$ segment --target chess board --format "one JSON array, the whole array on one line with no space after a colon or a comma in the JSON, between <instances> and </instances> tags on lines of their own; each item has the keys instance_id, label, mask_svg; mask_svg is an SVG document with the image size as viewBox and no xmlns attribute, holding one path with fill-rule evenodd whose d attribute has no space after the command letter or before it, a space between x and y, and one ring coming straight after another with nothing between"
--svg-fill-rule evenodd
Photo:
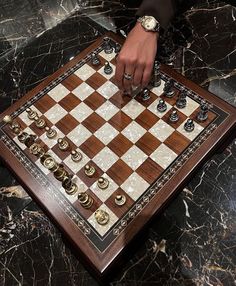
<instances>
[{"instance_id":1,"label":"chess board","mask_svg":"<svg viewBox=\"0 0 236 286\"><path fill-rule=\"evenodd\" d=\"M182 76L167 66L161 65L161 86L155 87L149 86L151 99L144 101L138 93L135 97L124 96L119 90L114 81L114 74L116 62L115 53L105 54L103 46L103 39L101 38L13 105L0 116L0 145L1 157L13 171L31 195L54 221L79 253L85 258L98 275L104 275L126 246L142 229L149 220L162 209L185 183L188 178L197 167L227 137L232 136L236 121L236 112L234 108ZM21 143L8 124L3 121L4 115L11 115L20 125L23 131L37 136L36 140L56 162L61 163L69 174L73 175L73 182L77 185L78 191L70 196L49 170L42 165L39 158L31 153L28 147ZM56 130L57 134L55 138L48 138L44 129L37 128L34 120L28 118L27 107L36 112L38 116L46 121L47 126ZM208 119L200 123L196 119L202 100L206 101L209 107ZM78 192L85 192L94 200L91 208L84 208L78 200ZM163 93L164 83L170 79L174 80L174 97L168 99ZM180 110L175 106L177 97L181 90L187 91L187 106ZM108 222L102 226L95 218L96 210L104 210L109 216ZM58 146L57 138L67 138L70 148L63 152ZM82 161L74 162L71 158L70 150L78 150L82 155ZM109 186L105 189L98 188L97 182L99 177L105 177L109 182ZM183 128L187 119L193 119L195 127L192 132L188 132ZM157 103L163 98L168 106L165 112L157 112ZM91 64L91 52L98 53L101 64L97 66ZM96 169L95 175L88 177L83 168L88 164ZM178 110L179 118L178 122L170 122L169 117L173 109ZM103 66L107 60L113 68L113 74L105 75ZM116 35L109 33L112 45L116 43L122 44L123 40ZM118 194L126 198L125 205L119 206L114 202Z\"/></svg>"}]
</instances>

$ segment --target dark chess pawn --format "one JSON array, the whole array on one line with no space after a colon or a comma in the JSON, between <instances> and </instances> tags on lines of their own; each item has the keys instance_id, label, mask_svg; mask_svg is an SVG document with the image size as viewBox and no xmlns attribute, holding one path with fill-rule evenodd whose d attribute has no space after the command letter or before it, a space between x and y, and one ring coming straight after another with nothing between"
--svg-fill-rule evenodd
<instances>
[{"instance_id":1,"label":"dark chess pawn","mask_svg":"<svg viewBox=\"0 0 236 286\"><path fill-rule=\"evenodd\" d=\"M157 110L160 112L165 112L167 110L167 106L164 100L160 99L158 105L157 106Z\"/></svg>"},{"instance_id":2,"label":"dark chess pawn","mask_svg":"<svg viewBox=\"0 0 236 286\"><path fill-rule=\"evenodd\" d=\"M176 102L176 106L180 109L185 108L187 104L186 96L186 92L185 91L181 91L183 92L180 92L179 96Z\"/></svg>"},{"instance_id":3,"label":"dark chess pawn","mask_svg":"<svg viewBox=\"0 0 236 286\"><path fill-rule=\"evenodd\" d=\"M190 132L192 132L194 129L194 123L192 119L188 119L184 125L184 127L185 131Z\"/></svg>"},{"instance_id":4,"label":"dark chess pawn","mask_svg":"<svg viewBox=\"0 0 236 286\"><path fill-rule=\"evenodd\" d=\"M155 87L159 87L161 84L160 69L160 65L158 61L155 61L154 65L153 74L153 78L152 85Z\"/></svg>"},{"instance_id":5,"label":"dark chess pawn","mask_svg":"<svg viewBox=\"0 0 236 286\"><path fill-rule=\"evenodd\" d=\"M107 54L111 54L113 52L113 48L111 44L111 41L109 37L104 37L103 42L104 52Z\"/></svg>"},{"instance_id":6,"label":"dark chess pawn","mask_svg":"<svg viewBox=\"0 0 236 286\"><path fill-rule=\"evenodd\" d=\"M166 80L165 85L163 90L166 97L171 98L173 97L175 92L174 91L174 81L171 79L167 81Z\"/></svg>"},{"instance_id":7,"label":"dark chess pawn","mask_svg":"<svg viewBox=\"0 0 236 286\"><path fill-rule=\"evenodd\" d=\"M144 88L141 94L142 100L145 101L149 100L150 98L150 91L146 88Z\"/></svg>"},{"instance_id":8,"label":"dark chess pawn","mask_svg":"<svg viewBox=\"0 0 236 286\"><path fill-rule=\"evenodd\" d=\"M121 49L121 45L119 43L115 43L115 53L118 54L119 53Z\"/></svg>"},{"instance_id":9,"label":"dark chess pawn","mask_svg":"<svg viewBox=\"0 0 236 286\"><path fill-rule=\"evenodd\" d=\"M177 112L177 110L173 110L169 117L169 120L172 122L177 122L179 120L179 116Z\"/></svg>"},{"instance_id":10,"label":"dark chess pawn","mask_svg":"<svg viewBox=\"0 0 236 286\"><path fill-rule=\"evenodd\" d=\"M101 63L99 58L96 53L92 53L91 56L91 62L93 66L97 66L101 64L99 63Z\"/></svg>"},{"instance_id":11,"label":"dark chess pawn","mask_svg":"<svg viewBox=\"0 0 236 286\"><path fill-rule=\"evenodd\" d=\"M207 104L205 103L207 102L203 102L200 106L200 110L197 115L197 119L199 122L203 122L207 120L208 116L208 111L209 109Z\"/></svg>"},{"instance_id":12,"label":"dark chess pawn","mask_svg":"<svg viewBox=\"0 0 236 286\"><path fill-rule=\"evenodd\" d=\"M104 73L108 75L112 74L113 70L113 69L109 63L110 62L105 62L104 69Z\"/></svg>"}]
</instances>

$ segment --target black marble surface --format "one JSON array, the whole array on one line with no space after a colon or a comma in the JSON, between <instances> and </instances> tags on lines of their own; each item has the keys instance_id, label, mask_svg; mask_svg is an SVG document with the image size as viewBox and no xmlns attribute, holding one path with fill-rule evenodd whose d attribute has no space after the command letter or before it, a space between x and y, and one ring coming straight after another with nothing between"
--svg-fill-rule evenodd
<instances>
[{"instance_id":1,"label":"black marble surface","mask_svg":"<svg viewBox=\"0 0 236 286\"><path fill-rule=\"evenodd\" d=\"M147 228L141 244L129 253L122 267L117 268L116 274L109 277L109 285L140 285L144 286L159 285L189 285L194 286L207 285L236 285L236 139L208 160L184 189L162 213ZM2 0L0 6L0 111L2 111L53 72L63 65L105 31L104 27L114 30L118 24L117 30L127 31L134 18L135 9L131 6L127 9L117 1L34 0L10 1ZM69 285L94 286L99 284L85 269L79 257L75 257L72 250L55 226L32 200L0 161L0 285L8 286L23 285ZM236 106L236 14L235 1L195 1L194 5L175 19L161 42L160 56L164 61L167 55L174 59L176 67L186 76L230 103Z\"/></svg>"}]
</instances>

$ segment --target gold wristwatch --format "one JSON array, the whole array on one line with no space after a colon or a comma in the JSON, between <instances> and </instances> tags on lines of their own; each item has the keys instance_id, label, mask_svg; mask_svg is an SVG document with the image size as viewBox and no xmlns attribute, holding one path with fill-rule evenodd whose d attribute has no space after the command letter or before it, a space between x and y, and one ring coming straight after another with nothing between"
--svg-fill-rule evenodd
<instances>
[{"instance_id":1,"label":"gold wristwatch","mask_svg":"<svg viewBox=\"0 0 236 286\"><path fill-rule=\"evenodd\" d=\"M150 16L142 16L137 19L137 21L141 23L142 27L146 30L144 31L159 32L160 30L160 23L154 18L156 17Z\"/></svg>"}]
</instances>

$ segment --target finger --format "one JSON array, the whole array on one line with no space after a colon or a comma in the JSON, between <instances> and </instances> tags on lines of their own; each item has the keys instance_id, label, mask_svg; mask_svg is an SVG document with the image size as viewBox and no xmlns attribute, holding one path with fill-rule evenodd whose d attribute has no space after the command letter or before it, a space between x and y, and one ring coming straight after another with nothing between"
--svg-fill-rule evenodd
<instances>
[{"instance_id":1,"label":"finger","mask_svg":"<svg viewBox=\"0 0 236 286\"><path fill-rule=\"evenodd\" d=\"M118 89L123 89L123 78L124 70L125 66L123 62L118 58L117 61L115 74L115 78L117 85L120 88Z\"/></svg>"},{"instance_id":2,"label":"finger","mask_svg":"<svg viewBox=\"0 0 236 286\"><path fill-rule=\"evenodd\" d=\"M152 64L147 64L144 70L142 78L142 88L146 87L149 83L151 78L152 70Z\"/></svg>"},{"instance_id":3,"label":"finger","mask_svg":"<svg viewBox=\"0 0 236 286\"><path fill-rule=\"evenodd\" d=\"M133 80L133 84L135 87L140 86L142 82L142 78L144 71L144 65L140 64L136 67Z\"/></svg>"},{"instance_id":4,"label":"finger","mask_svg":"<svg viewBox=\"0 0 236 286\"><path fill-rule=\"evenodd\" d=\"M125 91L129 93L131 93L132 88L133 78L129 79L131 80L126 79L123 75L123 86ZM131 75L133 77L135 70L135 66L130 64L125 66L125 72L127 75Z\"/></svg>"}]
</instances>

